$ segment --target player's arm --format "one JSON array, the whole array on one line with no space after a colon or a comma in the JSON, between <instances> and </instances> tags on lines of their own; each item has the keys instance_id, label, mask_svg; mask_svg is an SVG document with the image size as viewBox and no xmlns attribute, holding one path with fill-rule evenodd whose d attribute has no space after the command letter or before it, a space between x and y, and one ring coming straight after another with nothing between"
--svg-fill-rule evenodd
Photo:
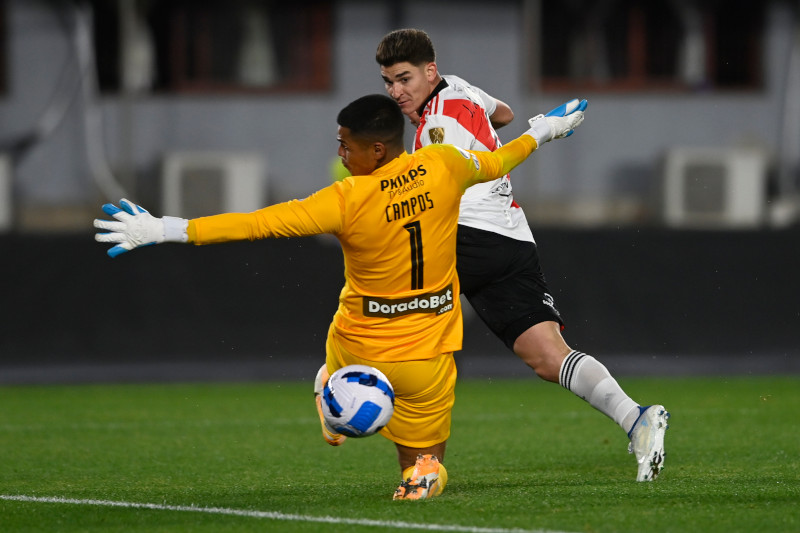
<instances>
[{"instance_id":1,"label":"player's arm","mask_svg":"<svg viewBox=\"0 0 800 533\"><path fill-rule=\"evenodd\" d=\"M456 175L467 177L464 185L465 189L475 184L494 180L507 174L521 163L540 146L535 139L527 133L500 147L495 152L475 151L468 151L458 148L457 149L462 155L460 165L463 170Z\"/></svg>"},{"instance_id":2,"label":"player's arm","mask_svg":"<svg viewBox=\"0 0 800 533\"><path fill-rule=\"evenodd\" d=\"M206 244L243 240L252 240L265 238L303 236L324 233L335 233L341 229L343 217L342 185L337 183L318 192L305 199L276 204L251 213L230 213L198 218L190 220L171 216L155 217L142 207L122 198L119 207L106 203L101 209L115 220L95 219L94 227L108 231L96 234L95 238L98 242L115 244L107 252L111 258L139 247L167 242Z\"/></svg>"},{"instance_id":3,"label":"player's arm","mask_svg":"<svg viewBox=\"0 0 800 533\"><path fill-rule=\"evenodd\" d=\"M482 101L493 128L497 129L509 124L514 119L514 113L508 104L490 95L481 88L474 86L470 86L478 95Z\"/></svg>"},{"instance_id":4,"label":"player's arm","mask_svg":"<svg viewBox=\"0 0 800 533\"><path fill-rule=\"evenodd\" d=\"M336 233L342 228L343 212L343 198L340 192L346 185L339 182L317 192L302 200L294 200L266 207L251 213L230 213L198 218L190 220L187 229L188 242L200 245L242 240L252 240L283 237L298 237L328 233Z\"/></svg>"},{"instance_id":5,"label":"player's arm","mask_svg":"<svg viewBox=\"0 0 800 533\"><path fill-rule=\"evenodd\" d=\"M475 170L472 174L472 182L466 186L479 182L490 181L506 174L525 160L534 151L550 140L564 138L570 136L579 125L583 122L584 112L588 104L586 100L579 101L575 99L554 109L547 114L534 117L529 120L530 127L523 135L492 152L465 151L459 150L462 154L464 159L468 159Z\"/></svg>"},{"instance_id":6,"label":"player's arm","mask_svg":"<svg viewBox=\"0 0 800 533\"><path fill-rule=\"evenodd\" d=\"M495 99L496 104L494 112L488 116L492 125L496 130L510 123L514 119L514 114L510 106L501 100Z\"/></svg>"}]
</instances>

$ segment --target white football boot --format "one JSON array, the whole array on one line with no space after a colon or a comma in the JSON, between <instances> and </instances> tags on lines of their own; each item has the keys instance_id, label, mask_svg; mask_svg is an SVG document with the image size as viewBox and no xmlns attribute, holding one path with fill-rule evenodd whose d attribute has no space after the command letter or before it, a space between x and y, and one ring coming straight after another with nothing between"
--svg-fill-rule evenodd
<instances>
[{"instance_id":1,"label":"white football boot","mask_svg":"<svg viewBox=\"0 0 800 533\"><path fill-rule=\"evenodd\" d=\"M654 481L659 475L664 466L664 459L666 454L664 448L664 439L670 415L662 405L640 407L640 414L628 435L631 440L629 446L629 453L634 454L638 463L637 481L641 482L648 481Z\"/></svg>"}]
</instances>

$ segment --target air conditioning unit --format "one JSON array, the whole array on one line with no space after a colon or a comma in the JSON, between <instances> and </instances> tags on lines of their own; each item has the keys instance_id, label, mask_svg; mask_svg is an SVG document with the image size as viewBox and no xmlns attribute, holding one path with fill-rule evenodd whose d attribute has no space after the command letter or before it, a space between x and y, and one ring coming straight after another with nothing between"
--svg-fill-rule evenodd
<instances>
[{"instance_id":1,"label":"air conditioning unit","mask_svg":"<svg viewBox=\"0 0 800 533\"><path fill-rule=\"evenodd\" d=\"M12 181L13 177L11 160L9 156L0 153L0 233L11 231L13 220Z\"/></svg>"},{"instance_id":2,"label":"air conditioning unit","mask_svg":"<svg viewBox=\"0 0 800 533\"><path fill-rule=\"evenodd\" d=\"M668 150L663 167L664 218L667 226L704 229L747 228L758 227L765 222L768 158L762 150L743 148L711 148L687 147Z\"/></svg>"},{"instance_id":3,"label":"air conditioning unit","mask_svg":"<svg viewBox=\"0 0 800 533\"><path fill-rule=\"evenodd\" d=\"M173 152L165 155L162 170L162 211L172 216L191 218L229 212L252 212L267 205L267 182L265 157L257 153L223 152Z\"/></svg>"}]
</instances>

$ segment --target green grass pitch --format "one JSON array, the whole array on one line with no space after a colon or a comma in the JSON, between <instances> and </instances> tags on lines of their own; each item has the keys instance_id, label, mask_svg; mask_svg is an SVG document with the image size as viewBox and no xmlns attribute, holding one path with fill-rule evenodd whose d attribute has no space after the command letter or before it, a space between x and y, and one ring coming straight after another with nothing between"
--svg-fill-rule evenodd
<instances>
[{"instance_id":1,"label":"green grass pitch","mask_svg":"<svg viewBox=\"0 0 800 533\"><path fill-rule=\"evenodd\" d=\"M800 377L720 377L716 378L624 378L619 381L635 400L665 404L672 414L666 437L666 469L655 483L635 483L635 459L627 453L627 438L614 423L558 386L537 380L465 379L458 383L452 433L446 458L450 479L443 496L426 502L393 502L390 497L400 478L393 445L379 436L349 441L339 448L328 447L321 439L309 381L272 383L49 386L0 386L0 529L10 532L299 531L466 531L478 533L517 531L616 532L800 532Z\"/></svg>"}]
</instances>

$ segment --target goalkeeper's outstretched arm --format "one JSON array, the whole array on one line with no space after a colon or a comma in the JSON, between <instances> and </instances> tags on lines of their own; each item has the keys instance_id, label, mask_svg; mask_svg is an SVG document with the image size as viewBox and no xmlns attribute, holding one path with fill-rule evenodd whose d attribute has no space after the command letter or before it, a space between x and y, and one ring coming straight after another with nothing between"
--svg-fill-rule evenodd
<instances>
[{"instance_id":1,"label":"goalkeeper's outstretched arm","mask_svg":"<svg viewBox=\"0 0 800 533\"><path fill-rule=\"evenodd\" d=\"M250 213L227 213L192 219L165 216L160 218L152 216L147 210L123 198L118 207L113 204L102 205L103 212L115 220L95 219L94 226L107 232L99 232L94 236L98 242L114 244L106 253L112 258L139 247L168 242L203 244L281 237L294 237L336 232L342 228L342 213L338 206L344 185L337 182L303 199L275 204Z\"/></svg>"}]
</instances>

